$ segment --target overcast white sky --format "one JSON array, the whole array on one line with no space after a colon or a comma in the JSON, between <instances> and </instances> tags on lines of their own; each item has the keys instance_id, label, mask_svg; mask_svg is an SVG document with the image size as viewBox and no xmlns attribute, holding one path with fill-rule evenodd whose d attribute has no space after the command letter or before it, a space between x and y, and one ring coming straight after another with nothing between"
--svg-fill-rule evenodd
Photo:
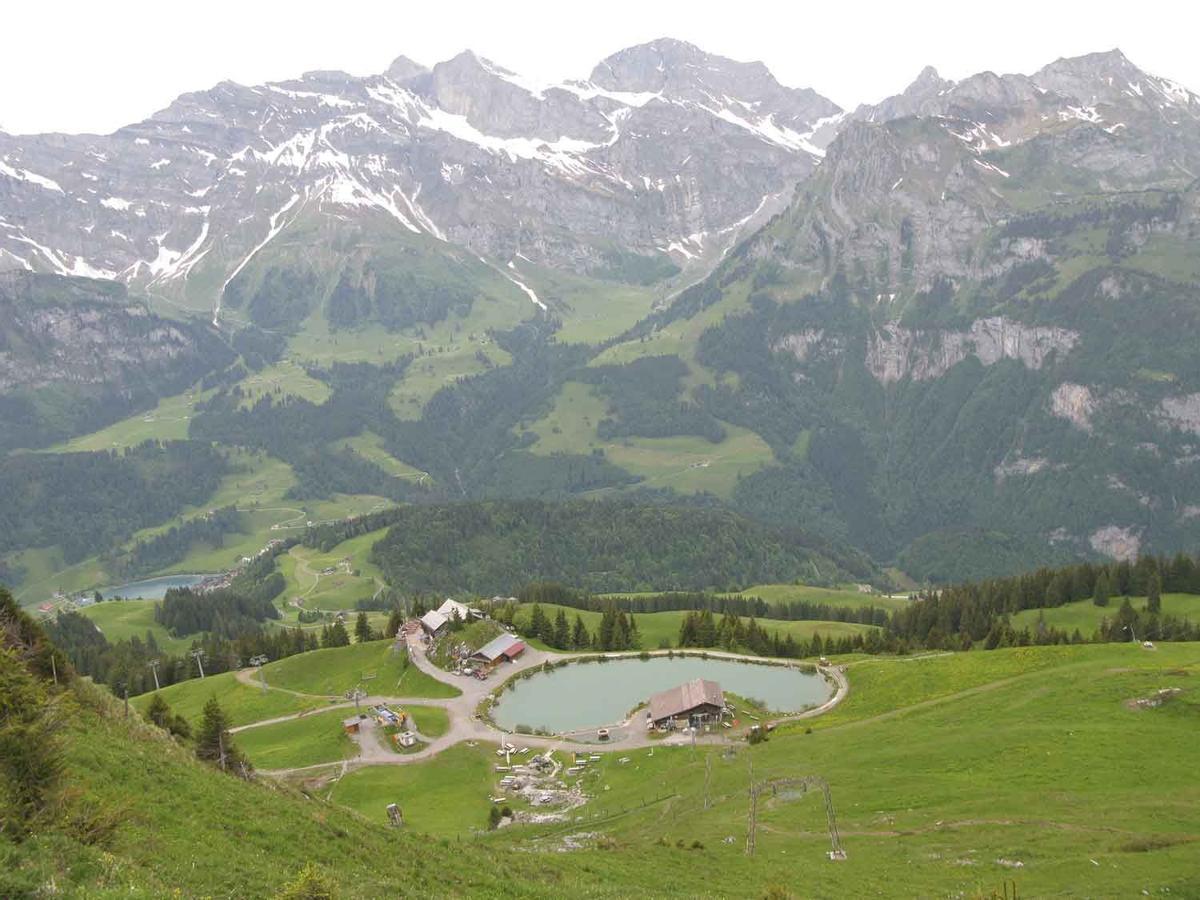
<instances>
[{"instance_id":1,"label":"overcast white sky","mask_svg":"<svg viewBox=\"0 0 1200 900\"><path fill-rule=\"evenodd\" d=\"M695 2L672 0L564 0L369 2L354 0L205 0L188 4L172 0L51 0L39 3L5 3L1 24L5 38L0 54L0 128L14 134L47 131L111 131L164 107L178 94L229 79L244 83L283 79L311 69L342 69L358 75L382 71L400 53L429 66L468 47L516 72L550 80L586 77L595 62L618 49L668 35L736 59L764 61L785 85L810 86L844 106L876 101L903 88L928 63L956 79L977 71L1030 72L1056 58L1119 46L1137 65L1200 91L1200 4L1190 0L1123 2L1048 0L866 2L862 0Z\"/></svg>"}]
</instances>

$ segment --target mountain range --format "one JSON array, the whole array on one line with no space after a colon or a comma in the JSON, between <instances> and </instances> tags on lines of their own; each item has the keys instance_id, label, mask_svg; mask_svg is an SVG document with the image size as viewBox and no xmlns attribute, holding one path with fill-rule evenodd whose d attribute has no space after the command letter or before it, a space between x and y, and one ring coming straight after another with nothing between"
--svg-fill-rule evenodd
<instances>
[{"instance_id":1,"label":"mountain range","mask_svg":"<svg viewBox=\"0 0 1200 900\"><path fill-rule=\"evenodd\" d=\"M0 448L36 448L94 430L195 384L191 438L264 450L289 465L311 496L359 493L412 501L633 492L654 502L725 504L750 517L852 545L922 581L986 575L1069 558L1193 549L1200 538L1200 371L1193 345L1200 315L1200 98L1176 83L1144 72L1117 50L1055 61L1030 76L983 73L955 82L927 68L899 95L847 111L810 90L781 86L762 64L733 62L667 38L613 54L581 82L537 85L469 51L428 69L401 56L379 76L312 71L295 80L250 87L224 82L110 135L0 136L0 303L41 307L0 332L0 421L14 437ZM390 464L422 472L420 487L397 488ZM132 352L149 334L171 353ZM280 372L303 367L304 390ZM78 326L85 301L93 328Z\"/></svg>"}]
</instances>

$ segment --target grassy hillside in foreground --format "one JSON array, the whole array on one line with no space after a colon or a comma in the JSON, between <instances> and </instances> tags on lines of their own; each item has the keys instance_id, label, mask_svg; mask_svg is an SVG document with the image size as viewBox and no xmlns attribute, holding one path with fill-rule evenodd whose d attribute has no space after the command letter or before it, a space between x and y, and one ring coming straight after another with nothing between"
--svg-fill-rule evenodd
<instances>
[{"instance_id":1,"label":"grassy hillside in foreground","mask_svg":"<svg viewBox=\"0 0 1200 900\"><path fill-rule=\"evenodd\" d=\"M988 895L1013 881L1022 896L1195 896L1200 886L1195 850L1200 836L1200 785L1194 777L1194 738L1200 718L1200 644L1164 644L1155 652L1124 644L1040 647L906 658L848 658L852 694L835 712L753 748L666 747L604 754L585 784L590 800L569 824L483 830L490 796L496 794L490 747L458 747L423 764L363 769L334 786L333 800L361 810L366 818L280 788L245 784L206 767L108 700L99 716L94 698L65 719L70 784L96 809L113 818L111 832L95 847L51 829L17 846L0 837L0 896L22 896L50 885L66 896L270 896L310 859L331 875L344 897L413 896L761 897L772 884L797 897ZM818 774L829 781L847 861L830 863L821 797L783 794L759 806L758 855L745 855L746 779L750 760L757 778ZM1182 688L1177 699L1156 709L1133 709L1128 702L1164 687ZM401 803L408 825L400 833L378 824L387 801ZM584 848L561 853L568 834Z\"/></svg>"},{"instance_id":2,"label":"grassy hillside in foreground","mask_svg":"<svg viewBox=\"0 0 1200 900\"><path fill-rule=\"evenodd\" d=\"M133 897L195 896L255 898L272 897L311 860L333 879L343 897L415 896L560 897L566 883L597 885L600 896L619 896L619 892L599 885L599 877L573 871L567 860L549 859L535 872L513 873L518 861L511 852L490 850L483 844L452 845L414 833L381 828L346 810L314 801L287 789L243 782L195 761L193 755L135 717L124 719L116 702L95 698L85 686L85 705L71 710L64 732L68 783L95 818L91 844L63 829L45 829L19 845L0 835L0 896Z\"/></svg>"}]
</instances>

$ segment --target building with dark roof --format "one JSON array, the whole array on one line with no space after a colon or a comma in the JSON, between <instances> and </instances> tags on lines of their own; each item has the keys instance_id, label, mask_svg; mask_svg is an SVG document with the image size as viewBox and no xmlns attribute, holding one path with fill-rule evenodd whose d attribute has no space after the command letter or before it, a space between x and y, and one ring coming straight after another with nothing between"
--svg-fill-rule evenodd
<instances>
[{"instance_id":1,"label":"building with dark roof","mask_svg":"<svg viewBox=\"0 0 1200 900\"><path fill-rule=\"evenodd\" d=\"M702 679L695 679L674 688L651 695L649 703L649 718L655 727L664 728L696 726L720 720L725 707L723 692L718 682Z\"/></svg>"},{"instance_id":2,"label":"building with dark roof","mask_svg":"<svg viewBox=\"0 0 1200 900\"><path fill-rule=\"evenodd\" d=\"M511 634L506 633L500 635L473 653L471 658L491 665L495 665L504 660L513 661L523 653L526 648L525 644L517 637Z\"/></svg>"}]
</instances>

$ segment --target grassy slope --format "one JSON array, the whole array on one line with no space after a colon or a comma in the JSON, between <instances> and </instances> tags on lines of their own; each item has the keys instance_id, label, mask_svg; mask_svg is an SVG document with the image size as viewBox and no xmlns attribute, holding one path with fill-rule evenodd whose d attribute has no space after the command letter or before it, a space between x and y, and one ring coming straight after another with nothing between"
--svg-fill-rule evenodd
<instances>
[{"instance_id":1,"label":"grassy slope","mask_svg":"<svg viewBox=\"0 0 1200 900\"><path fill-rule=\"evenodd\" d=\"M874 607L891 611L906 606L909 600L884 595L864 593L856 590L845 590L819 587L801 584L765 584L752 586L740 592L736 596L759 598L769 603L782 602L804 602L824 604L836 607L847 607L851 608Z\"/></svg>"},{"instance_id":2,"label":"grassy slope","mask_svg":"<svg viewBox=\"0 0 1200 900\"><path fill-rule=\"evenodd\" d=\"M381 571L368 559L371 547L385 534L382 529L344 541L325 554L313 548L299 546L291 548L288 554L278 558L279 571L285 576L287 582L280 603L299 599L307 609L352 610L358 600L371 598L383 583ZM330 567L337 569L332 575L321 575L322 570ZM290 620L292 610L284 608ZM350 562L347 567L342 564L347 558Z\"/></svg>"},{"instance_id":3,"label":"grassy slope","mask_svg":"<svg viewBox=\"0 0 1200 900\"><path fill-rule=\"evenodd\" d=\"M1200 890L1195 854L1200 824L1200 788L1191 771L1200 699L1191 681L1200 675L1200 645L1163 645L1155 654L1127 645L1019 649L914 659L851 659L851 695L836 712L812 721L812 735L793 725L753 751L743 750L733 759L711 752L711 808L704 809L705 753L661 747L629 754L634 761L622 766L609 754L601 764L602 782L586 814L628 813L598 828L612 837L618 849L606 857L616 878L655 877L658 884L684 877L689 861L711 875L707 889L756 896L766 883L776 882L805 897L976 895L1014 878L1022 895L1132 896L1143 892L1190 896ZM829 780L848 861L832 865L822 857L829 843L819 796L761 805L757 857L744 856L747 755L757 778L818 774ZM1159 710L1133 711L1123 702L1166 686L1185 687L1185 698ZM632 861L660 840L704 843L705 851L676 850L643 865ZM642 802L673 793L679 795L661 806L639 809ZM998 860L1023 863L1012 869Z\"/></svg>"},{"instance_id":4,"label":"grassy slope","mask_svg":"<svg viewBox=\"0 0 1200 900\"><path fill-rule=\"evenodd\" d=\"M102 717L87 709L70 717L66 732L69 782L88 805L112 814L112 834L99 846L87 845L58 831L46 831L16 847L0 839L0 886L7 897L35 891L69 896L157 898L167 896L270 897L310 860L334 877L343 897L418 896L558 897L571 874L567 860L550 859L536 872L511 873L516 861L509 853L471 844L454 848L416 833L381 828L346 810L314 801L288 790L245 783L200 764L185 750L134 718L125 721L114 703ZM452 852L455 864L446 866L446 856ZM618 892L601 888L604 895L616 897Z\"/></svg>"},{"instance_id":5,"label":"grassy slope","mask_svg":"<svg viewBox=\"0 0 1200 900\"><path fill-rule=\"evenodd\" d=\"M168 653L178 654L189 648L192 642L192 637L172 638L166 629L154 620L154 609L159 601L145 600L112 600L79 609L96 624L110 643L136 636L143 640L148 632L152 633L161 650Z\"/></svg>"},{"instance_id":6,"label":"grassy slope","mask_svg":"<svg viewBox=\"0 0 1200 900\"><path fill-rule=\"evenodd\" d=\"M1021 896L1194 896L1200 888L1195 858L1200 831L1200 785L1194 777L1195 732L1200 719L1200 645L1162 645L1155 653L1124 645L1039 647L910 658L849 658L852 693L838 710L812 722L813 732L783 728L764 745L728 756L716 750L665 747L604 755L584 784L592 799L567 826L532 826L480 834L495 787L493 748L459 746L422 765L360 769L335 784L332 799L366 813L366 820L287 792L242 784L192 762L184 751L118 717L71 716L68 727L71 780L87 796L123 813L104 851L44 835L15 851L0 842L6 877L53 876L60 890L93 895L158 896L177 888L185 894L265 896L311 858L335 874L344 895L492 896L761 896L768 885L781 884L798 897L977 895L1014 880ZM745 855L746 783L750 758L756 778L820 774L830 783L847 860L831 864L820 796L781 796L760 805L757 856ZM1132 710L1124 702L1168 686L1184 688L1181 698L1157 710ZM607 848L554 853L564 833L601 834ZM400 803L409 825L400 833L381 827L387 802ZM444 844L419 833L462 837Z\"/></svg>"},{"instance_id":7,"label":"grassy slope","mask_svg":"<svg viewBox=\"0 0 1200 900\"><path fill-rule=\"evenodd\" d=\"M383 448L383 439L371 431L365 431L359 435L334 442L335 449L350 449L366 459L378 465L386 472L394 477L422 484L430 484L430 475L394 457Z\"/></svg>"},{"instance_id":8,"label":"grassy slope","mask_svg":"<svg viewBox=\"0 0 1200 900\"><path fill-rule=\"evenodd\" d=\"M1112 619L1123 601L1122 597L1112 597L1107 607L1098 607L1089 599L1054 608L1024 610L1011 617L1014 628L1036 628L1039 617L1044 617L1045 625L1073 632L1077 627L1086 638L1096 632L1105 617ZM1164 614L1188 619L1193 622L1200 621L1200 595L1180 594L1163 594L1162 599L1162 609ZM1130 602L1139 611L1145 607L1145 597L1133 597Z\"/></svg>"},{"instance_id":9,"label":"grassy slope","mask_svg":"<svg viewBox=\"0 0 1200 900\"><path fill-rule=\"evenodd\" d=\"M449 749L428 762L416 765L366 767L350 773L338 781L333 793L334 802L350 807L376 823L386 822L386 805L392 802L398 802L411 829L441 835L467 837L474 831L486 828L490 804L486 788L493 774L494 746L485 744L472 748L462 744Z\"/></svg>"},{"instance_id":10,"label":"grassy slope","mask_svg":"<svg viewBox=\"0 0 1200 900\"><path fill-rule=\"evenodd\" d=\"M520 267L519 277L532 287L542 299L553 304L553 314L563 322L555 337L561 342L597 344L616 336L635 324L651 311L653 303L670 289L667 284L644 286L601 281L572 274L568 272L535 266L523 261Z\"/></svg>"},{"instance_id":11,"label":"grassy slope","mask_svg":"<svg viewBox=\"0 0 1200 900\"><path fill-rule=\"evenodd\" d=\"M284 496L296 481L290 466L261 452L234 450L231 457L236 469L222 480L216 492L203 503L181 511L180 515L161 525L139 531L127 543L149 538L184 520L205 514L210 509L233 504L244 512L245 532L227 535L221 548L197 543L183 559L153 574L208 572L223 571L234 565L244 556L253 555L271 539L296 534L308 520L319 522L369 512L391 504L386 499L369 495L334 495L326 501L294 501ZM16 554L16 561L28 569L29 575L15 594L23 604L34 604L50 598L55 590L74 591L106 586L124 580L106 571L99 557L92 557L72 566L66 566L57 548L46 548Z\"/></svg>"},{"instance_id":12,"label":"grassy slope","mask_svg":"<svg viewBox=\"0 0 1200 900\"><path fill-rule=\"evenodd\" d=\"M447 733L450 723L448 714L442 707L410 705L404 708L416 725L417 730L426 737L437 738Z\"/></svg>"},{"instance_id":13,"label":"grassy slope","mask_svg":"<svg viewBox=\"0 0 1200 900\"><path fill-rule=\"evenodd\" d=\"M531 452L546 455L558 452L587 454L599 448L611 462L644 479L641 486L675 489L683 494L707 491L728 499L740 477L746 477L771 462L773 456L769 447L754 432L726 423L726 439L716 444L697 436L677 436L661 438L632 437L606 441L599 438L595 427L607 414L607 404L591 386L576 382L567 382L557 396L549 413L529 427L538 439L529 448Z\"/></svg>"},{"instance_id":14,"label":"grassy slope","mask_svg":"<svg viewBox=\"0 0 1200 900\"><path fill-rule=\"evenodd\" d=\"M789 621L759 618L758 623L770 633L778 632L785 636L790 633L796 639L810 640L815 633L825 638L864 633L872 627L852 623L817 621ZM686 611L666 611L666 612L634 614L641 638L641 646L645 649L657 649L665 642L669 646L676 646L679 633ZM582 611L553 604L541 604L543 612L553 621L559 609L564 609L569 623L573 626L576 614L580 615L588 629L594 633L599 624L602 614L594 611ZM513 622L519 633L528 628L532 605L521 605Z\"/></svg>"},{"instance_id":15,"label":"grassy slope","mask_svg":"<svg viewBox=\"0 0 1200 900\"><path fill-rule=\"evenodd\" d=\"M209 699L215 697L229 716L234 727L265 719L286 715L325 705L329 701L322 697L302 697L280 691L269 690L264 693L260 688L239 682L232 671L202 678L198 678L165 687L160 693L173 710L195 724L200 720L203 707ZM140 710L145 710L153 694L148 693L131 699L131 703Z\"/></svg>"},{"instance_id":16,"label":"grassy slope","mask_svg":"<svg viewBox=\"0 0 1200 900\"><path fill-rule=\"evenodd\" d=\"M353 709L336 709L317 713L292 720L244 730L235 734L235 743L257 768L278 769L304 766L337 761L357 755L357 748L345 732L341 723L348 716L353 713Z\"/></svg>"},{"instance_id":17,"label":"grassy slope","mask_svg":"<svg viewBox=\"0 0 1200 900\"><path fill-rule=\"evenodd\" d=\"M353 644L347 647L318 650L273 662L264 667L268 683L272 686L308 694L340 697L360 683L373 695L445 698L459 695L457 688L438 682L412 665L402 665L402 655L392 652L392 641L377 641L364 644Z\"/></svg>"}]
</instances>

